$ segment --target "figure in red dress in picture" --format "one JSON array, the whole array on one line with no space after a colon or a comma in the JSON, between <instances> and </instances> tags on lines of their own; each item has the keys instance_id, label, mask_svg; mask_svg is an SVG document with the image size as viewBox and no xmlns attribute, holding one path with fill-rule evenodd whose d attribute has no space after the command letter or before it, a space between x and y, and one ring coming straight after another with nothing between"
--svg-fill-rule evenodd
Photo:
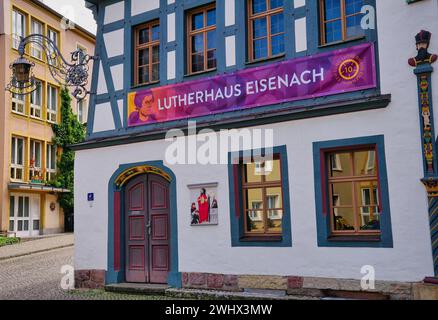
<instances>
[{"instance_id":1,"label":"figure in red dress in picture","mask_svg":"<svg viewBox=\"0 0 438 320\"><path fill-rule=\"evenodd\" d=\"M201 189L201 193L197 200L198 204L199 218L199 223L208 222L209 220L209 203L208 198L206 194L206 190L207 189L203 188Z\"/></svg>"}]
</instances>

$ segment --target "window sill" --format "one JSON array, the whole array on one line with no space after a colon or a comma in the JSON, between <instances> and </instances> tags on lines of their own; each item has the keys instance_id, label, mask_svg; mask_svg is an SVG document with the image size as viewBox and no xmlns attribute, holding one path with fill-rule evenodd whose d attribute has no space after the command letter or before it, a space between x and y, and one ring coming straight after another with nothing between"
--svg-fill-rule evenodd
<instances>
[{"instance_id":1,"label":"window sill","mask_svg":"<svg viewBox=\"0 0 438 320\"><path fill-rule=\"evenodd\" d=\"M330 236L327 240L330 242L381 242L381 239L382 240L380 235L338 235L334 236Z\"/></svg>"},{"instance_id":2,"label":"window sill","mask_svg":"<svg viewBox=\"0 0 438 320\"><path fill-rule=\"evenodd\" d=\"M142 84L135 84L131 86L131 89L134 89L147 88L147 87L156 85L160 83L160 80L152 82L150 82Z\"/></svg>"},{"instance_id":3,"label":"window sill","mask_svg":"<svg viewBox=\"0 0 438 320\"><path fill-rule=\"evenodd\" d=\"M360 41L361 40L362 40L367 38L364 36L358 36L360 37L355 37L350 39L333 42L325 44L322 44L317 47L319 48L323 48L330 47L338 45L345 44L352 42Z\"/></svg>"},{"instance_id":4,"label":"window sill","mask_svg":"<svg viewBox=\"0 0 438 320\"><path fill-rule=\"evenodd\" d=\"M277 236L274 235L270 236L245 236L240 238L240 241L243 242L280 242L284 239L283 238L282 236Z\"/></svg>"},{"instance_id":5,"label":"window sill","mask_svg":"<svg viewBox=\"0 0 438 320\"><path fill-rule=\"evenodd\" d=\"M284 53L277 55L267 58L258 59L254 60L246 61L245 64L247 65L251 65L260 64L264 62L268 62L280 60L283 60L286 55L287 54Z\"/></svg>"},{"instance_id":6,"label":"window sill","mask_svg":"<svg viewBox=\"0 0 438 320\"><path fill-rule=\"evenodd\" d=\"M22 113L15 111L12 110L11 113L16 116L23 117L27 118L28 116L27 114L23 113Z\"/></svg>"},{"instance_id":7,"label":"window sill","mask_svg":"<svg viewBox=\"0 0 438 320\"><path fill-rule=\"evenodd\" d=\"M212 68L214 69L210 69L202 71L191 73L186 74L185 73L184 78L188 78L197 76L205 74L212 74L217 71L217 68Z\"/></svg>"}]
</instances>

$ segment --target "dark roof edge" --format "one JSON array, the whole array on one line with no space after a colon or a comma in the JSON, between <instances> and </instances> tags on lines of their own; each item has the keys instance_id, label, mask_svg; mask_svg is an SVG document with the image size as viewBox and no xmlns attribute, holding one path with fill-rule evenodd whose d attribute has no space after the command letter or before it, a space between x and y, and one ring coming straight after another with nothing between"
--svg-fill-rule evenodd
<instances>
[{"instance_id":1,"label":"dark roof edge","mask_svg":"<svg viewBox=\"0 0 438 320\"><path fill-rule=\"evenodd\" d=\"M377 95L355 99L349 99L302 108L292 107L287 109L277 110L271 110L268 112L255 114L237 118L231 118L226 120L208 121L201 123L197 123L197 130L208 128L215 130L238 128L261 125L324 116L383 108L387 107L391 101L391 94ZM78 144L71 145L68 147L75 151L122 145L147 141L164 139L168 130L155 130L155 131L136 133L129 133L122 135L90 139ZM186 132L187 126L183 125L175 129L180 129Z\"/></svg>"}]
</instances>

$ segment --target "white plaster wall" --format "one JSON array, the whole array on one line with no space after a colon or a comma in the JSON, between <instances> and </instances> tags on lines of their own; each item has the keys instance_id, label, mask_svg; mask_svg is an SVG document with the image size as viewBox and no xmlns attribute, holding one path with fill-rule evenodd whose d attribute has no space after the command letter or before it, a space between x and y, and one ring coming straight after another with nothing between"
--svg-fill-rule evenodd
<instances>
[{"instance_id":1,"label":"white plaster wall","mask_svg":"<svg viewBox=\"0 0 438 320\"><path fill-rule=\"evenodd\" d=\"M175 41L175 34L176 30L175 19L175 13L172 13L167 15L167 42L170 42Z\"/></svg>"},{"instance_id":2,"label":"white plaster wall","mask_svg":"<svg viewBox=\"0 0 438 320\"><path fill-rule=\"evenodd\" d=\"M105 7L105 11L104 24L108 24L114 22L125 19L124 18L124 8L125 4L124 1L120 1Z\"/></svg>"},{"instance_id":3,"label":"white plaster wall","mask_svg":"<svg viewBox=\"0 0 438 320\"><path fill-rule=\"evenodd\" d=\"M124 54L124 45L123 47L124 39L124 31L123 29L119 29L111 32L106 33L103 35L108 58L113 58L111 57L119 56Z\"/></svg>"},{"instance_id":4,"label":"white plaster wall","mask_svg":"<svg viewBox=\"0 0 438 320\"><path fill-rule=\"evenodd\" d=\"M275 145L287 145L288 156L293 248L231 248L228 191L228 171L226 165L188 166L180 165L171 167L177 177L178 207L179 269L184 272L206 272L234 274L273 274L361 279L360 269L364 265L375 266L377 280L418 281L433 274L426 192L419 180L423 176L420 143L416 80L406 60L416 54L413 37L422 27L431 31L438 30L438 6L436 0L425 0L409 6L402 0L378 1L377 11L378 17L381 81L382 93L392 93L392 103L384 109L294 121L260 127L274 129ZM385 145L394 248L317 248L317 239L312 146L312 142L374 135L385 134ZM154 141L76 152L75 175L76 190L75 197L76 214L75 223L75 264L77 269L106 269L107 264L108 190L108 180L120 164L163 159L167 144L163 141ZM191 228L188 219L189 191L186 185L204 182L219 182L218 197L220 202L219 225L202 228ZM432 76L435 84L434 100L438 102L438 71ZM96 201L91 209L87 202L87 192L94 192ZM438 36L435 32L430 52L438 52Z\"/></svg>"},{"instance_id":5,"label":"white plaster wall","mask_svg":"<svg viewBox=\"0 0 438 320\"><path fill-rule=\"evenodd\" d=\"M225 0L225 26L230 26L235 24L235 0Z\"/></svg>"},{"instance_id":6,"label":"white plaster wall","mask_svg":"<svg viewBox=\"0 0 438 320\"><path fill-rule=\"evenodd\" d=\"M226 56L226 66L229 67L234 66L236 63L236 40L235 35L233 35L225 38Z\"/></svg>"},{"instance_id":7,"label":"white plaster wall","mask_svg":"<svg viewBox=\"0 0 438 320\"><path fill-rule=\"evenodd\" d=\"M308 50L307 49L307 30L306 21L307 21L306 17L304 17L299 19L295 20L295 48L296 52L300 52Z\"/></svg>"},{"instance_id":8,"label":"white plaster wall","mask_svg":"<svg viewBox=\"0 0 438 320\"><path fill-rule=\"evenodd\" d=\"M131 3L131 15L133 16L149 11L160 8L160 0L146 0L148 1L142 0L132 0Z\"/></svg>"}]
</instances>

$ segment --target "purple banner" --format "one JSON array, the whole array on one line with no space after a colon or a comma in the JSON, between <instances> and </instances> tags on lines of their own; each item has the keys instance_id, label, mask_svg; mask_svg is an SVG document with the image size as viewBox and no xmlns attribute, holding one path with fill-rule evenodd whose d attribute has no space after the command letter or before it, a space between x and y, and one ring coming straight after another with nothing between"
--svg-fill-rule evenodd
<instances>
[{"instance_id":1,"label":"purple banner","mask_svg":"<svg viewBox=\"0 0 438 320\"><path fill-rule=\"evenodd\" d=\"M129 94L128 107L128 127L202 116L293 101L367 89L376 87L376 71L374 49L374 44L367 43L362 45L321 54L248 69L229 74L216 76L182 83L133 92Z\"/></svg>"}]
</instances>

